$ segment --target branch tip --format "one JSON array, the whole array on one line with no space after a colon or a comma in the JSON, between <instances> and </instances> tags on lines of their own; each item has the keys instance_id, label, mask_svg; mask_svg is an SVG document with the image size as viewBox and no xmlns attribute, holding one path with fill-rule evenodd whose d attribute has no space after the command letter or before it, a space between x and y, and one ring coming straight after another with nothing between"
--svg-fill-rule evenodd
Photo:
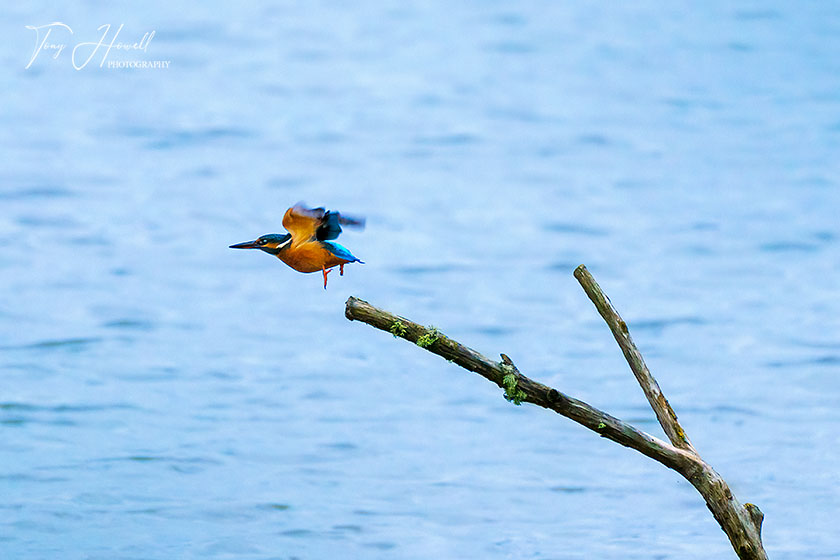
<instances>
[{"instance_id":1,"label":"branch tip","mask_svg":"<svg viewBox=\"0 0 840 560\"><path fill-rule=\"evenodd\" d=\"M760 535L764 518L764 514L757 505L750 503L745 503L744 506L749 514L752 521L759 535Z\"/></svg>"}]
</instances>

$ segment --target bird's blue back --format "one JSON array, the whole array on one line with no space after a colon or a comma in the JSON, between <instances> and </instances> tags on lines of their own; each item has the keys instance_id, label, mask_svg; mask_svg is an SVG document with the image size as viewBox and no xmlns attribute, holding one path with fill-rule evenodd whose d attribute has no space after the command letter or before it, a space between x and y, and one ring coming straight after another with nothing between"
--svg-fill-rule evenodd
<instances>
[{"instance_id":1,"label":"bird's blue back","mask_svg":"<svg viewBox=\"0 0 840 560\"><path fill-rule=\"evenodd\" d=\"M348 249L338 243L331 241L321 241L322 245L334 255L349 262L363 262L352 254Z\"/></svg>"}]
</instances>

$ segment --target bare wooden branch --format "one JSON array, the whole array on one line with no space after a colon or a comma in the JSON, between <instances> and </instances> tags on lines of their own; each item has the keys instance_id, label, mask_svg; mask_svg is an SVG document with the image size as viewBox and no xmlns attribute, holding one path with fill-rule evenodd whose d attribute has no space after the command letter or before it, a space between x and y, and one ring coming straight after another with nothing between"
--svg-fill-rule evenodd
<instances>
[{"instance_id":1,"label":"bare wooden branch","mask_svg":"<svg viewBox=\"0 0 840 560\"><path fill-rule=\"evenodd\" d=\"M665 433L674 446L696 453L680 424L675 413L645 363L643 357L631 338L628 327L614 308L606 295L584 265L580 265L573 273L594 305L611 330L613 335L624 355Z\"/></svg>"},{"instance_id":2,"label":"bare wooden branch","mask_svg":"<svg viewBox=\"0 0 840 560\"><path fill-rule=\"evenodd\" d=\"M435 329L425 327L403 317L395 315L374 306L363 300L351 296L346 303L345 315L350 320L360 321L409 341L466 369L482 376L504 389L506 375L515 375L515 389L523 392L521 402L528 402L554 411L573 420L606 438L636 450L672 469L691 472L700 468L693 456L610 415L584 402L571 397L521 374L506 355L502 355L504 362L496 362L446 336Z\"/></svg>"},{"instance_id":3,"label":"bare wooden branch","mask_svg":"<svg viewBox=\"0 0 840 560\"><path fill-rule=\"evenodd\" d=\"M641 355L630 337L628 328L586 268L581 265L574 273L609 326L672 444L668 443L598 409L521 374L509 357L502 353L502 362L496 362L444 335L435 328L424 326L376 307L352 296L346 302L345 315L350 320L360 321L409 341L470 371L477 373L505 390L505 398L515 403L528 402L552 410L617 443L635 450L678 472L690 482L704 498L709 509L727 535L739 558L743 560L767 560L760 536L763 515L756 505L742 504L735 498L724 479L702 459L691 445L667 400L647 368Z\"/></svg>"},{"instance_id":4,"label":"bare wooden branch","mask_svg":"<svg viewBox=\"0 0 840 560\"><path fill-rule=\"evenodd\" d=\"M673 410L661 390L657 382L647 367L640 352L632 340L627 325L615 309L606 295L584 265L580 265L573 273L612 332L638 382L642 388L664 431L675 446L690 453L703 465L700 473L693 475L682 473L705 499L708 507L727 535L740 558L766 558L760 535L764 515L755 504L741 505L732 493L725 480L709 465L703 461L688 439Z\"/></svg>"}]
</instances>

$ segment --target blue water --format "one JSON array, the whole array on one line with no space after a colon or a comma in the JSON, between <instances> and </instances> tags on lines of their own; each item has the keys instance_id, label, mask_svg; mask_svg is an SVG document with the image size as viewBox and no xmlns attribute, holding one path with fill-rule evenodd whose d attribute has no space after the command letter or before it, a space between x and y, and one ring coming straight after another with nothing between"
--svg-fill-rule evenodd
<instances>
[{"instance_id":1,"label":"blue water","mask_svg":"<svg viewBox=\"0 0 840 560\"><path fill-rule=\"evenodd\" d=\"M727 540L689 483L665 468L545 410L506 403L499 389L418 348L342 316L350 294L439 329L491 357L505 351L529 375L660 435L655 419L606 328L571 275L584 262L617 305L694 444L744 501L756 502L765 512L764 543L772 559L840 558L840 297L840 9L834 2L577 3L407 2L196 4L148 1L122 10L100 2L7 6L2 26L0 116L0 557L9 559L362 558L708 559L734 557ZM366 232L346 231L339 240L361 259L323 290L319 276L299 274L261 253L228 250L230 244L281 231L282 212L298 200L368 217ZM68 53L76 42L97 40L105 23L124 24L121 39L130 43L155 30L146 52L116 52L108 60L171 60L168 69L107 69L94 61L77 72ZM37 26L59 20L74 29L58 59L42 53L28 70Z\"/></svg>"}]
</instances>

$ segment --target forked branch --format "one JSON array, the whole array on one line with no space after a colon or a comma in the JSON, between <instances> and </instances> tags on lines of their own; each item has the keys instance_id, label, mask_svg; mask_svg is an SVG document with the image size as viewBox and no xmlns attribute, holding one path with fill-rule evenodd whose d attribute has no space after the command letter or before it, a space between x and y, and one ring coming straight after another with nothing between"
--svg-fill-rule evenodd
<instances>
[{"instance_id":1,"label":"forked branch","mask_svg":"<svg viewBox=\"0 0 840 560\"><path fill-rule=\"evenodd\" d=\"M666 442L647 433L586 403L524 376L507 356L502 354L502 361L496 362L446 336L433 327L428 328L351 296L347 301L345 314L348 319L360 321L409 341L493 382L505 391L505 398L517 404L527 402L552 410L617 443L635 450L680 473L696 488L728 537L739 558L743 560L762 560L767 558L761 542L760 532L763 515L756 505L739 503L722 477L703 460L690 443L673 410L644 362L641 354L631 339L627 326L586 268L582 264L575 272L576 277L610 328L670 441Z\"/></svg>"}]
</instances>

